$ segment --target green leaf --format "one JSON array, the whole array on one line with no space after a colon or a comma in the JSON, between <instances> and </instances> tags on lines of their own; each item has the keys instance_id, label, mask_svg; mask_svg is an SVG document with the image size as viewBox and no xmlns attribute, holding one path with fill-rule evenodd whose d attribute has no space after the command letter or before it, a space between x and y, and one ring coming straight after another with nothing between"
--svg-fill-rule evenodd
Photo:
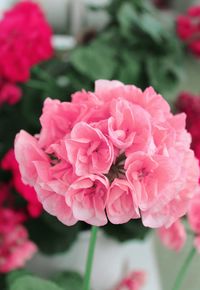
<instances>
[{"instance_id":1,"label":"green leaf","mask_svg":"<svg viewBox=\"0 0 200 290\"><path fill-rule=\"evenodd\" d=\"M134 220L122 225L115 225L110 223L103 227L103 229L105 232L105 233L122 242L125 241L135 239L144 239L149 230L149 228L143 226L141 220Z\"/></svg>"},{"instance_id":2,"label":"green leaf","mask_svg":"<svg viewBox=\"0 0 200 290\"><path fill-rule=\"evenodd\" d=\"M71 272L68 271L57 274L55 277L51 278L53 279L51 280L55 282L55 283L63 289L66 290L78 290L82 289L83 282L83 278L76 272Z\"/></svg>"},{"instance_id":3,"label":"green leaf","mask_svg":"<svg viewBox=\"0 0 200 290\"><path fill-rule=\"evenodd\" d=\"M149 85L152 85L157 90L162 93L163 93L167 91L173 90L180 80L181 76L181 70L179 70L177 65L174 64L173 59L170 60L170 58L166 59L160 58L147 58L146 62L148 77L149 75Z\"/></svg>"},{"instance_id":4,"label":"green leaf","mask_svg":"<svg viewBox=\"0 0 200 290\"><path fill-rule=\"evenodd\" d=\"M148 13L145 13L141 15L139 23L140 28L147 34L155 41L157 42L161 41L164 30L160 22L152 15Z\"/></svg>"},{"instance_id":5,"label":"green leaf","mask_svg":"<svg viewBox=\"0 0 200 290\"><path fill-rule=\"evenodd\" d=\"M27 275L28 276L21 277L17 279L10 285L9 290L64 290L52 282L40 278L34 277Z\"/></svg>"},{"instance_id":6,"label":"green leaf","mask_svg":"<svg viewBox=\"0 0 200 290\"><path fill-rule=\"evenodd\" d=\"M19 269L21 270L16 270L11 272L7 274L6 279L6 281L9 287L10 286L14 283L15 279L16 280L26 275L26 276L30 274L27 270L23 269Z\"/></svg>"},{"instance_id":7,"label":"green leaf","mask_svg":"<svg viewBox=\"0 0 200 290\"><path fill-rule=\"evenodd\" d=\"M115 70L116 66L115 59L115 49L110 46L106 45L105 43L97 42L96 41L91 44L87 46L81 47L74 50L70 57L70 62L74 67L75 69L87 77L94 81L94 80L99 79L111 79Z\"/></svg>"},{"instance_id":8,"label":"green leaf","mask_svg":"<svg viewBox=\"0 0 200 290\"><path fill-rule=\"evenodd\" d=\"M121 55L121 62L118 71L119 72L117 78L118 79L123 82L127 84L134 84L136 85L138 81L141 68L141 63L139 58L131 52L126 52L128 53L123 52L125 53Z\"/></svg>"},{"instance_id":9,"label":"green leaf","mask_svg":"<svg viewBox=\"0 0 200 290\"><path fill-rule=\"evenodd\" d=\"M130 3L125 2L121 7L118 12L117 17L120 26L124 33L129 33L129 31L134 23L138 23L139 21L138 15L137 14L133 7ZM129 36L130 38L130 35Z\"/></svg>"},{"instance_id":10,"label":"green leaf","mask_svg":"<svg viewBox=\"0 0 200 290\"><path fill-rule=\"evenodd\" d=\"M67 251L69 249L76 239L80 229L80 225L78 222L76 225L68 227L69 226L64 225L54 217L45 213L38 219L32 220L27 221L27 226L29 231L30 239L33 240L44 254L51 255Z\"/></svg>"}]
</instances>

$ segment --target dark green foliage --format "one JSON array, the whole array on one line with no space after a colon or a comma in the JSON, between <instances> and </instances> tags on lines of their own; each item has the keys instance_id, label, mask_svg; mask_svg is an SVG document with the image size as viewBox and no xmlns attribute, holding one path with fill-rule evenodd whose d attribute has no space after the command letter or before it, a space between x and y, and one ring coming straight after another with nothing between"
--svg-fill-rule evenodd
<instances>
[{"instance_id":1,"label":"dark green foliage","mask_svg":"<svg viewBox=\"0 0 200 290\"><path fill-rule=\"evenodd\" d=\"M140 219L136 220L134 220L129 222L125 224L119 225L115 225L110 223L104 227L103 228L106 234L122 242L129 240L136 239L144 239L148 232L149 232L149 228L144 227Z\"/></svg>"},{"instance_id":2,"label":"dark green foliage","mask_svg":"<svg viewBox=\"0 0 200 290\"><path fill-rule=\"evenodd\" d=\"M94 80L99 78L110 79L117 79L127 83L135 84L143 89L151 85L161 93L172 90L177 84L181 76L182 52L182 47L176 37L173 29L164 26L158 16L160 12L155 9L148 1L114 0L107 9L110 14L110 22L106 28L97 35L97 37L88 44L79 46L71 53L70 60L70 68L68 75L73 75L74 77L70 79L69 87L75 88L73 81L83 77L82 86L92 84Z\"/></svg>"},{"instance_id":3,"label":"dark green foliage","mask_svg":"<svg viewBox=\"0 0 200 290\"><path fill-rule=\"evenodd\" d=\"M38 246L41 252L45 254L51 255L69 250L70 246L74 243L80 230L80 222L73 226L68 227L59 222L56 217L54 217L46 213L44 213L40 218L36 219L29 220L26 225L29 231L30 239L34 241Z\"/></svg>"}]
</instances>

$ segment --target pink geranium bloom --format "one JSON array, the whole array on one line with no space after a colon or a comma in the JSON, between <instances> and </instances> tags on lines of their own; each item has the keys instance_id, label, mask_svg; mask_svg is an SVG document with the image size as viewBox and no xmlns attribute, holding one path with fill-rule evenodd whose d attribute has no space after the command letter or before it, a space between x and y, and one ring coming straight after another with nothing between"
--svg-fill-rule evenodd
<instances>
[{"instance_id":1,"label":"pink geranium bloom","mask_svg":"<svg viewBox=\"0 0 200 290\"><path fill-rule=\"evenodd\" d=\"M12 82L24 82L28 80L31 67L51 57L53 52L51 41L52 31L43 14L40 8L37 4L30 1L19 1L13 8L6 12L3 18L0 22L0 52L1 56L0 61L0 76Z\"/></svg>"},{"instance_id":2,"label":"pink geranium bloom","mask_svg":"<svg viewBox=\"0 0 200 290\"><path fill-rule=\"evenodd\" d=\"M144 92L137 87L116 81L100 80L96 82L94 92L79 91L73 95L71 104L49 99L45 101L41 122L42 128L40 134L33 137L22 130L16 138L15 145L15 152L23 180L34 187L45 210L56 216L63 222L68 225L74 224L78 219L94 225L103 225L107 223L106 212L109 220L114 223L124 223L131 219L142 218L144 226L155 227L170 226L178 219L186 213L190 201L198 190L199 168L198 163L190 149L191 138L185 129L185 114L174 116L170 111L169 106L165 100L151 88L147 88Z\"/></svg>"},{"instance_id":3,"label":"pink geranium bloom","mask_svg":"<svg viewBox=\"0 0 200 290\"><path fill-rule=\"evenodd\" d=\"M182 223L178 220L168 228L167 229L163 227L159 229L158 230L157 232L160 239L164 245L170 249L177 251L180 251L183 247L185 243L186 239L186 232L184 227Z\"/></svg>"},{"instance_id":4,"label":"pink geranium bloom","mask_svg":"<svg viewBox=\"0 0 200 290\"><path fill-rule=\"evenodd\" d=\"M87 176L81 177L74 182L68 189L66 196L66 201L68 205L72 208L73 214L78 220L81 220L94 225L99 226L106 225L107 221L105 210L107 198L107 192L109 187L109 183L107 179L103 176L93 175L85 175Z\"/></svg>"}]
</instances>

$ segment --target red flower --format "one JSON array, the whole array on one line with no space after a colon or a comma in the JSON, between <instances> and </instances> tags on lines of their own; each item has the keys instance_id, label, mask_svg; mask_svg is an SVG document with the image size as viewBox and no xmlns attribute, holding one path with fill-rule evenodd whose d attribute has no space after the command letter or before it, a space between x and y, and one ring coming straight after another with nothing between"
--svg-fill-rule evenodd
<instances>
[{"instance_id":1,"label":"red flower","mask_svg":"<svg viewBox=\"0 0 200 290\"><path fill-rule=\"evenodd\" d=\"M22 93L20 88L16 85L13 83L5 81L1 81L0 84L0 105L5 102L11 105L12 105L18 102L21 97Z\"/></svg>"},{"instance_id":2,"label":"red flower","mask_svg":"<svg viewBox=\"0 0 200 290\"><path fill-rule=\"evenodd\" d=\"M10 149L5 156L2 161L1 165L2 169L11 171L12 173L12 182L11 180L12 185L19 194L28 202L27 209L31 217L37 217L41 214L42 210L42 206L38 200L34 189L28 185L26 185L22 182L21 177L21 176L18 165L15 158L13 149Z\"/></svg>"},{"instance_id":3,"label":"red flower","mask_svg":"<svg viewBox=\"0 0 200 290\"><path fill-rule=\"evenodd\" d=\"M192 142L191 146L195 153L196 157L200 160L200 96L196 96L188 92L182 92L179 96L177 102L177 107L181 112L185 112L187 116L186 123L187 130L189 131L192 137Z\"/></svg>"},{"instance_id":4,"label":"red flower","mask_svg":"<svg viewBox=\"0 0 200 290\"><path fill-rule=\"evenodd\" d=\"M177 24L177 34L180 39L185 43L188 48L196 57L200 57L200 5L198 6L193 6L188 9L187 14L188 15L182 15L178 16L176 24Z\"/></svg>"},{"instance_id":5,"label":"red flower","mask_svg":"<svg viewBox=\"0 0 200 290\"><path fill-rule=\"evenodd\" d=\"M5 13L4 18L0 22L0 76L13 82L24 82L28 80L31 67L51 57L53 52L51 42L52 31L42 12L37 4L27 1L22 1L14 6L12 9Z\"/></svg>"}]
</instances>

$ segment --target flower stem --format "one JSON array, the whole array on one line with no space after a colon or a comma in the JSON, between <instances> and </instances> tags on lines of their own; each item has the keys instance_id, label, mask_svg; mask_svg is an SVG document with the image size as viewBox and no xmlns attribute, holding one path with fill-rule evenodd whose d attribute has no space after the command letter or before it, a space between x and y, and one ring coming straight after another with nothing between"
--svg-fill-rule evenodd
<instances>
[{"instance_id":1,"label":"flower stem","mask_svg":"<svg viewBox=\"0 0 200 290\"><path fill-rule=\"evenodd\" d=\"M90 290L90 284L92 268L94 253L95 247L97 236L98 227L94 226L93 226L91 230L91 233L89 246L87 259L86 266L85 274L84 279L83 290Z\"/></svg>"},{"instance_id":2,"label":"flower stem","mask_svg":"<svg viewBox=\"0 0 200 290\"><path fill-rule=\"evenodd\" d=\"M175 281L174 286L172 289L173 290L180 290L180 288L182 284L184 278L187 271L194 256L196 252L195 248L193 246L189 253L179 272Z\"/></svg>"}]
</instances>

